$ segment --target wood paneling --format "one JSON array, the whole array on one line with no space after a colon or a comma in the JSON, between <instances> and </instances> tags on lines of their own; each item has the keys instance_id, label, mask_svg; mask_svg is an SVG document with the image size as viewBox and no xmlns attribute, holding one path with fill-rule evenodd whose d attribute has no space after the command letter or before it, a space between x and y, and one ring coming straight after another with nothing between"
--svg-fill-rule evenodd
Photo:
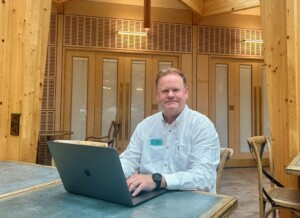
<instances>
[{"instance_id":1,"label":"wood paneling","mask_svg":"<svg viewBox=\"0 0 300 218\"><path fill-rule=\"evenodd\" d=\"M199 25L208 26L213 26L234 28L238 28L245 29L245 28L250 29L256 29L260 30L261 28L261 20L260 16L243 15L233 14L219 14L221 15L216 15L212 16L204 17L199 24Z\"/></svg>"},{"instance_id":2,"label":"wood paneling","mask_svg":"<svg viewBox=\"0 0 300 218\"><path fill-rule=\"evenodd\" d=\"M134 51L172 52L179 53L192 53L192 25L152 22L147 36L125 35L118 35L116 31L121 31L140 32L144 31L143 25L143 21L135 20L129 20L99 17L78 16L72 15L65 15L64 38L64 46L68 46L110 49L118 49Z\"/></svg>"},{"instance_id":3,"label":"wood paneling","mask_svg":"<svg viewBox=\"0 0 300 218\"><path fill-rule=\"evenodd\" d=\"M181 2L191 9L193 11L199 15L203 16L203 0L180 0L180 2Z\"/></svg>"},{"instance_id":4,"label":"wood paneling","mask_svg":"<svg viewBox=\"0 0 300 218\"><path fill-rule=\"evenodd\" d=\"M87 16L109 17L113 18L122 19L143 20L143 6L120 4L110 3L90 1L75 0L68 2L64 5L64 14L69 15L73 14ZM175 23L188 24L192 23L193 18L193 14L190 10L186 9L175 9L155 7L152 6L151 11L151 21L154 22L158 21L161 22L170 22ZM175 2L173 1L169 4L174 4Z\"/></svg>"},{"instance_id":5,"label":"wood paneling","mask_svg":"<svg viewBox=\"0 0 300 218\"><path fill-rule=\"evenodd\" d=\"M260 4L259 0L238 0L240 1L234 0L213 0L215 1L209 0L204 0L203 5L203 12L204 16L217 15L215 14L227 13L236 11L243 10L255 7L258 7Z\"/></svg>"},{"instance_id":6,"label":"wood paneling","mask_svg":"<svg viewBox=\"0 0 300 218\"><path fill-rule=\"evenodd\" d=\"M209 59L208 55L198 55L197 58L197 88L196 86L197 94L197 110L204 114L208 116L209 112L209 95L208 97L209 91Z\"/></svg>"},{"instance_id":7,"label":"wood paneling","mask_svg":"<svg viewBox=\"0 0 300 218\"><path fill-rule=\"evenodd\" d=\"M192 54L182 54L181 58L181 62L180 67L181 65L181 70L185 73L187 80L187 86L189 91L187 104L188 104L190 108L194 108L192 106L193 92L194 86L193 88L193 83L192 79L193 77L192 72L193 74L193 59Z\"/></svg>"},{"instance_id":8,"label":"wood paneling","mask_svg":"<svg viewBox=\"0 0 300 218\"><path fill-rule=\"evenodd\" d=\"M41 100L42 96L47 45L51 7L51 0L40 1L30 0L25 1L21 0L15 0L13 1L2 1L0 7L0 15L2 21L0 31L1 38L0 51L0 121L1 125L0 130L0 159L7 160L6 159L30 162L35 162L37 149L38 133L40 125L41 107ZM20 123L20 132L18 136L14 136L10 135L10 118L11 113L17 113L21 114Z\"/></svg>"},{"instance_id":9,"label":"wood paneling","mask_svg":"<svg viewBox=\"0 0 300 218\"><path fill-rule=\"evenodd\" d=\"M243 40L262 40L261 31L262 30L256 29L232 28L226 27L208 26L198 25L198 32L199 35L198 40L198 53L201 54L231 55L239 56L239 57L243 56L262 57L263 54L262 45L261 43L253 42L244 42Z\"/></svg>"}]
</instances>

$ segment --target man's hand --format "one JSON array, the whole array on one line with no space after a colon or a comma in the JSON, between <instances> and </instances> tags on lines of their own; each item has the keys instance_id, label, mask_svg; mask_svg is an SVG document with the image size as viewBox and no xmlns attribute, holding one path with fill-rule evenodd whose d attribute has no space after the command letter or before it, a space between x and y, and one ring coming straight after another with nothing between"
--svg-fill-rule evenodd
<instances>
[{"instance_id":1,"label":"man's hand","mask_svg":"<svg viewBox=\"0 0 300 218\"><path fill-rule=\"evenodd\" d=\"M127 179L127 184L130 192L134 192L132 194L132 196L135 196L139 194L141 190L145 190L150 191L156 188L156 184L153 180L151 175L135 174L133 175Z\"/></svg>"}]
</instances>

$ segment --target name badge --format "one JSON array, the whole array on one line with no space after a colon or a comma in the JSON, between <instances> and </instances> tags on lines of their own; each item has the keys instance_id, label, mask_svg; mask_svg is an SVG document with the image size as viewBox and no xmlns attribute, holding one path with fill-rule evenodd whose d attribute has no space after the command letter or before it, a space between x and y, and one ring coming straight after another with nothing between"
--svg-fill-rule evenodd
<instances>
[{"instance_id":1,"label":"name badge","mask_svg":"<svg viewBox=\"0 0 300 218\"><path fill-rule=\"evenodd\" d=\"M163 144L163 143L162 139L151 139L150 141L150 145L153 146L162 146Z\"/></svg>"}]
</instances>

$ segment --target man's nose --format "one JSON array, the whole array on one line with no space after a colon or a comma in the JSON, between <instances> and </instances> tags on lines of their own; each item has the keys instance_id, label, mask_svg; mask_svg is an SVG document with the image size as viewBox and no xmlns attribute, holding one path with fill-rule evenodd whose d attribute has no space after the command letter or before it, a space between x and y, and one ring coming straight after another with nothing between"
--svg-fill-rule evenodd
<instances>
[{"instance_id":1,"label":"man's nose","mask_svg":"<svg viewBox=\"0 0 300 218\"><path fill-rule=\"evenodd\" d=\"M172 90L170 90L172 89L168 90L167 96L174 96L174 94Z\"/></svg>"}]
</instances>

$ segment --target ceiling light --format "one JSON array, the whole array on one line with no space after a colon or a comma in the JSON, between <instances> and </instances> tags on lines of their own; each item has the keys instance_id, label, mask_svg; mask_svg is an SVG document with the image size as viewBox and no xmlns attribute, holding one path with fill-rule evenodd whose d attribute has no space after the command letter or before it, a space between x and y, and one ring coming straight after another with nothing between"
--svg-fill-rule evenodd
<instances>
[{"instance_id":1,"label":"ceiling light","mask_svg":"<svg viewBox=\"0 0 300 218\"><path fill-rule=\"evenodd\" d=\"M245 39L240 42L250 42L259 43L263 43L263 40L253 40L249 39Z\"/></svg>"},{"instance_id":2,"label":"ceiling light","mask_svg":"<svg viewBox=\"0 0 300 218\"><path fill-rule=\"evenodd\" d=\"M143 36L147 36L147 32L140 32L126 31L117 31L116 33L120 35L134 35Z\"/></svg>"}]
</instances>

